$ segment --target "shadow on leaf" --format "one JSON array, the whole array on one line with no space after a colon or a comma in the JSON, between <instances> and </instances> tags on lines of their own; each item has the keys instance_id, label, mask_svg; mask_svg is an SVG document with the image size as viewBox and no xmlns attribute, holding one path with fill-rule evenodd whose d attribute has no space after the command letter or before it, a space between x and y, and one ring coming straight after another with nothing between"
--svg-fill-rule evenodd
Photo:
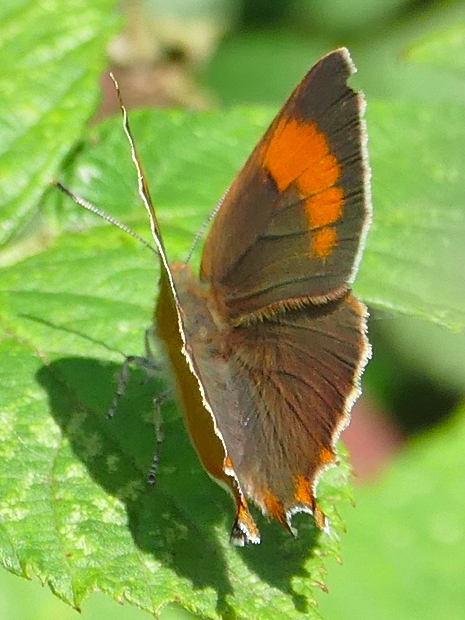
<instances>
[{"instance_id":1,"label":"shadow on leaf","mask_svg":"<svg viewBox=\"0 0 465 620\"><path fill-rule=\"evenodd\" d=\"M236 618L236 613L228 602L228 595L235 595L240 606L240 596L232 585L242 575L234 575L229 560L238 553L251 572L261 580L291 597L296 610L306 613L308 604L306 597L295 592L291 583L296 576L312 581L306 566L319 535L311 518L306 515L299 522L299 536L296 541L278 524L261 521L262 545L238 549L229 544L229 529L234 517L233 506L226 493L210 480L201 465L190 442L182 420L173 403L163 404L163 432L164 438L156 485L150 486L144 482L152 460L155 443L152 396L167 388L161 381L145 381L145 372L135 369L115 417L110 420L105 416L113 397L119 367L111 363L101 363L94 359L67 358L56 361L39 371L38 380L48 393L52 415L69 441L75 455L86 467L92 479L108 493L125 503L130 533L137 547L182 578L188 579L194 589L213 588L217 594L217 610L221 617ZM89 450L89 437L97 438L101 451L97 454ZM110 468L107 458L109 454L119 456ZM166 596L167 602L178 598L174 591ZM155 573L153 588L157 586Z\"/></svg>"}]
</instances>

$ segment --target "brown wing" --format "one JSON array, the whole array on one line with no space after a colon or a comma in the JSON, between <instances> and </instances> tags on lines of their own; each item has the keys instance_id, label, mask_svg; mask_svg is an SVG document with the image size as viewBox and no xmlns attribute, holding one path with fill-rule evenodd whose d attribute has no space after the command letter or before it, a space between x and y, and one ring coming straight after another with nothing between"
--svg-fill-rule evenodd
<instances>
[{"instance_id":1,"label":"brown wing","mask_svg":"<svg viewBox=\"0 0 465 620\"><path fill-rule=\"evenodd\" d=\"M316 303L341 296L354 278L370 217L370 202L368 194L369 169L365 153L365 136L362 115L364 106L363 97L347 86L347 78L355 71L347 50L339 49L325 56L315 65L292 94L233 183L220 206L206 241L201 266L201 279L208 281L229 317L236 320L251 314L267 314L266 309L285 303L287 307L299 304L303 298Z\"/></svg>"},{"instance_id":2,"label":"brown wing","mask_svg":"<svg viewBox=\"0 0 465 620\"><path fill-rule=\"evenodd\" d=\"M295 511L313 511L320 526L324 523L314 501L314 490L319 472L335 460L335 443L341 430L347 423L350 409L359 392L359 379L370 353L366 332L366 307L349 293L344 298L324 305L278 314L270 320L231 330L222 364L194 348L193 352L201 376L216 377L204 382L207 399L216 413L215 420L226 447L229 459L243 493L260 506L264 513L277 519L291 528L290 520Z\"/></svg>"}]
</instances>

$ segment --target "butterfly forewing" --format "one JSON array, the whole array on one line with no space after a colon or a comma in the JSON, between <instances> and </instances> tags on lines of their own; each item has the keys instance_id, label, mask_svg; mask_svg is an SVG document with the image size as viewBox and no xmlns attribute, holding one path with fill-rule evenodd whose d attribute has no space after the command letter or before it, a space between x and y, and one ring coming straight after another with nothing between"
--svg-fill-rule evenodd
<instances>
[{"instance_id":1,"label":"butterfly forewing","mask_svg":"<svg viewBox=\"0 0 465 620\"><path fill-rule=\"evenodd\" d=\"M227 316L236 321L246 317L268 313L283 304L287 307L297 306L306 301L317 303L343 296L354 278L370 217L370 202L368 192L369 170L365 155L362 96L347 86L347 80L354 69L347 50L336 50L321 59L306 76L290 97L233 183L219 209L206 241L201 265L201 278L211 286Z\"/></svg>"}]
</instances>

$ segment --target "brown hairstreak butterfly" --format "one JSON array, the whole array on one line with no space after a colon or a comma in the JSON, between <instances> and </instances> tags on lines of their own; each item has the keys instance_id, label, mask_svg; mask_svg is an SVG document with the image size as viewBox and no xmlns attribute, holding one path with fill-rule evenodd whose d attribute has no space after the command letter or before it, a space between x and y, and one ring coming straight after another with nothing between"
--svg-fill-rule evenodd
<instances>
[{"instance_id":1,"label":"brown hairstreak butterfly","mask_svg":"<svg viewBox=\"0 0 465 620\"><path fill-rule=\"evenodd\" d=\"M327 522L315 499L316 485L322 470L336 462L336 443L342 429L348 424L350 410L360 391L360 378L371 352L366 334L367 308L349 291L359 264L371 218L370 180L363 115L365 99L346 84L355 69L346 48L329 53L317 62L287 100L219 204L203 250L199 278L186 263L169 264L146 182L131 136L124 107L125 127L139 174L139 190L150 217L152 232L161 262L160 292L155 311L156 330L169 358L191 439L207 472L233 496L237 508L231 539L238 545L261 541L259 531L247 503L251 499L267 517L274 518L295 534L291 521L296 512L310 512L321 529Z\"/></svg>"}]
</instances>

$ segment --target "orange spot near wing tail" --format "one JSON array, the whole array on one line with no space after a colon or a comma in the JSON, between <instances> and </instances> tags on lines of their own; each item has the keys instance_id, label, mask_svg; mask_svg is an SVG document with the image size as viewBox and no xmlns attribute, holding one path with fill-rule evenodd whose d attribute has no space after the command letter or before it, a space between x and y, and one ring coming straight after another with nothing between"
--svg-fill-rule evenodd
<instances>
[{"instance_id":1,"label":"orange spot near wing tail","mask_svg":"<svg viewBox=\"0 0 465 620\"><path fill-rule=\"evenodd\" d=\"M320 458L323 464L326 465L334 462L336 458L334 452L330 447L324 446L320 449Z\"/></svg>"},{"instance_id":2,"label":"orange spot near wing tail","mask_svg":"<svg viewBox=\"0 0 465 620\"><path fill-rule=\"evenodd\" d=\"M237 491L235 495L237 510L236 517L231 534L231 541L238 546L244 546L250 542L258 544L260 541L260 534L255 522L250 512L246 501Z\"/></svg>"},{"instance_id":3,"label":"orange spot near wing tail","mask_svg":"<svg viewBox=\"0 0 465 620\"><path fill-rule=\"evenodd\" d=\"M283 502L280 500L269 491L265 494L264 501L265 511L266 515L272 517L286 527L287 530L294 536L296 536L296 530L292 528L292 526L285 509Z\"/></svg>"},{"instance_id":4,"label":"orange spot near wing tail","mask_svg":"<svg viewBox=\"0 0 465 620\"><path fill-rule=\"evenodd\" d=\"M300 475L296 475L294 479L295 483L295 487L294 496L295 501L299 503L308 504L311 508L314 503L314 498L310 488L309 481L304 476Z\"/></svg>"},{"instance_id":5,"label":"orange spot near wing tail","mask_svg":"<svg viewBox=\"0 0 465 620\"><path fill-rule=\"evenodd\" d=\"M267 513L273 518L277 520L282 523L286 523L286 518L283 503L275 496L268 490L265 495L264 502L266 509Z\"/></svg>"},{"instance_id":6,"label":"orange spot near wing tail","mask_svg":"<svg viewBox=\"0 0 465 620\"><path fill-rule=\"evenodd\" d=\"M295 485L294 498L295 502L311 509L315 522L319 529L324 530L327 528L327 519L325 515L319 507L316 502L308 480L303 475L296 475L294 479ZM334 455L329 449L323 448L320 454L325 450L325 456L328 462L334 460Z\"/></svg>"}]
</instances>

